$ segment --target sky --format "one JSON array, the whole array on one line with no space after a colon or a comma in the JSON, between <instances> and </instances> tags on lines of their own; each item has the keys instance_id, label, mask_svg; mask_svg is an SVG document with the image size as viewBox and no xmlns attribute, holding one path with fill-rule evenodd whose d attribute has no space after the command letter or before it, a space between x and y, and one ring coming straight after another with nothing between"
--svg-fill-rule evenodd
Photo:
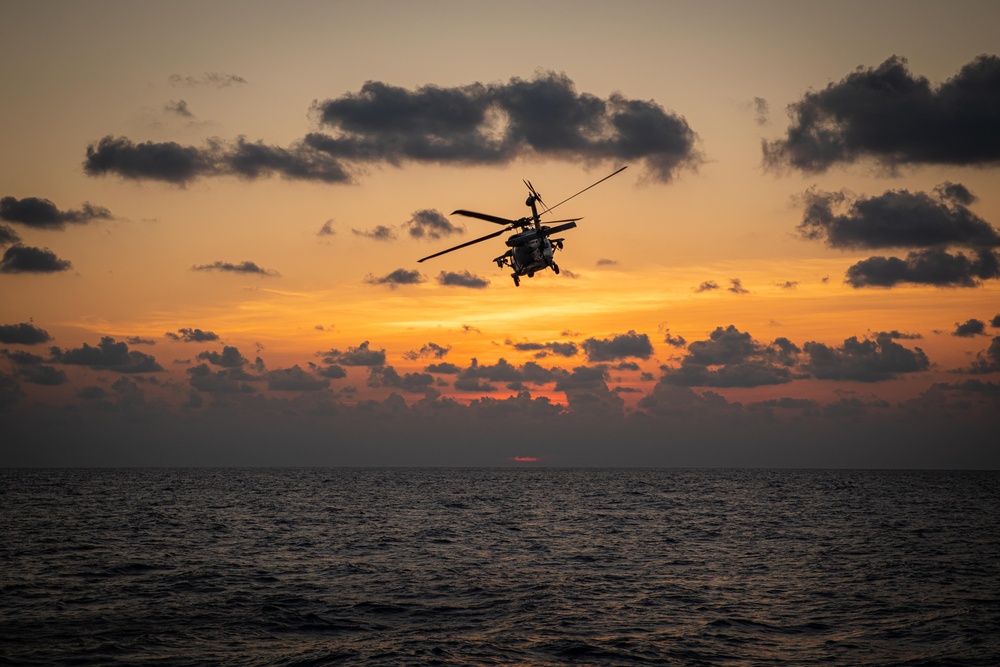
<instances>
[{"instance_id":1,"label":"sky","mask_svg":"<svg viewBox=\"0 0 1000 667\"><path fill-rule=\"evenodd\" d=\"M0 50L0 466L382 465L1000 468L1000 47L996 2L287 2L3 2ZM424 262L420 258L498 230L488 221L451 214L460 208L512 219L527 215L525 178L551 206L623 167L629 168L562 204L545 219L582 218L554 257L561 269L514 281L492 261L506 250L504 235Z\"/></svg>"}]
</instances>

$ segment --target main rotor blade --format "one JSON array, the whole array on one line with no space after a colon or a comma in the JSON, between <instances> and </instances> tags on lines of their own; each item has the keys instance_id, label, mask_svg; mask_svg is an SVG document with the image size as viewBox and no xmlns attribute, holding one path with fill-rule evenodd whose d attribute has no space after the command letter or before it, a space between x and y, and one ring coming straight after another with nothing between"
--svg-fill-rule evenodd
<instances>
[{"instance_id":1,"label":"main rotor blade","mask_svg":"<svg viewBox=\"0 0 1000 667\"><path fill-rule=\"evenodd\" d=\"M544 234L548 236L570 229L574 228L578 225L573 221L571 221L566 224L544 230Z\"/></svg>"},{"instance_id":2,"label":"main rotor blade","mask_svg":"<svg viewBox=\"0 0 1000 667\"><path fill-rule=\"evenodd\" d=\"M474 244L494 238L506 232L511 231L511 228L506 228L501 230L484 236L461 244L436 253L418 260L418 263Z\"/></svg>"},{"instance_id":3,"label":"main rotor blade","mask_svg":"<svg viewBox=\"0 0 1000 667\"><path fill-rule=\"evenodd\" d=\"M627 165L620 168L614 172L596 182L573 195L567 198L553 206L547 209L547 213L551 211L562 204L572 199L617 174L627 169Z\"/></svg>"},{"instance_id":4,"label":"main rotor blade","mask_svg":"<svg viewBox=\"0 0 1000 667\"><path fill-rule=\"evenodd\" d=\"M503 225L517 225L521 222L496 216L465 210L457 210L453 211L452 215L456 214L479 219Z\"/></svg>"}]
</instances>

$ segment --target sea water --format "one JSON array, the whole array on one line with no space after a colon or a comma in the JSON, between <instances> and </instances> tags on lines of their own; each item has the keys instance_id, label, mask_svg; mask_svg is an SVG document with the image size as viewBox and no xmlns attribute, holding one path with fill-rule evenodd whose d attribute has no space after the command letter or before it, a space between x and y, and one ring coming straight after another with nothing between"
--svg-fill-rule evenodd
<instances>
[{"instance_id":1,"label":"sea water","mask_svg":"<svg viewBox=\"0 0 1000 667\"><path fill-rule=\"evenodd\" d=\"M1000 666L1000 472L602 469L156 469L0 470L0 665L965 665Z\"/></svg>"}]
</instances>

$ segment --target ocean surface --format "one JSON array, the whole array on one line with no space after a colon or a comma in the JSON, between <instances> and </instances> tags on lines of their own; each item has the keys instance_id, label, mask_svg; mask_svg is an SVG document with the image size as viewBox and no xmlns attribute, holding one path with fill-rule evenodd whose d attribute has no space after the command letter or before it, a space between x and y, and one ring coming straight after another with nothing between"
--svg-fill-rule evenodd
<instances>
[{"instance_id":1,"label":"ocean surface","mask_svg":"<svg viewBox=\"0 0 1000 667\"><path fill-rule=\"evenodd\" d=\"M0 471L0 664L7 665L887 665L1000 665L1000 472L967 472L495 468L491 469L109 469Z\"/></svg>"}]
</instances>

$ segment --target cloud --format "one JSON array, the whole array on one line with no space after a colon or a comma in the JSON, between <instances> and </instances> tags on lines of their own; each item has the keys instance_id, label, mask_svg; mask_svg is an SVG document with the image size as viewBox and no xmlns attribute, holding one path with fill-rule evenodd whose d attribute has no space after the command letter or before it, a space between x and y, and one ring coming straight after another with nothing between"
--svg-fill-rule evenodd
<instances>
[{"instance_id":1,"label":"cloud","mask_svg":"<svg viewBox=\"0 0 1000 667\"><path fill-rule=\"evenodd\" d=\"M245 261L235 264L229 262L217 261L210 264L193 266L191 270L200 271L216 271L247 274L255 274L270 277L276 277L281 275L276 271L262 268L255 263L250 261Z\"/></svg>"},{"instance_id":2,"label":"cloud","mask_svg":"<svg viewBox=\"0 0 1000 667\"><path fill-rule=\"evenodd\" d=\"M770 111L768 102L765 98L759 97L753 97L752 105L755 115L755 120L756 124L762 126L768 124L769 112Z\"/></svg>"},{"instance_id":3,"label":"cloud","mask_svg":"<svg viewBox=\"0 0 1000 667\"><path fill-rule=\"evenodd\" d=\"M606 258L601 258L596 261L596 266L615 266L619 264L617 260Z\"/></svg>"},{"instance_id":4,"label":"cloud","mask_svg":"<svg viewBox=\"0 0 1000 667\"><path fill-rule=\"evenodd\" d=\"M198 328L182 328L177 330L177 333L169 332L164 333L166 337L171 340L181 342L197 342L197 343L218 341L219 337L216 333L209 331L204 331Z\"/></svg>"},{"instance_id":5,"label":"cloud","mask_svg":"<svg viewBox=\"0 0 1000 667\"><path fill-rule=\"evenodd\" d=\"M581 344L590 362L612 361L632 357L647 359L652 355L653 349L647 334L637 334L633 329L624 334L616 335L609 339L588 338Z\"/></svg>"},{"instance_id":6,"label":"cloud","mask_svg":"<svg viewBox=\"0 0 1000 667\"><path fill-rule=\"evenodd\" d=\"M21 239L14 229L7 225L0 225L0 247L3 247L20 243Z\"/></svg>"},{"instance_id":7,"label":"cloud","mask_svg":"<svg viewBox=\"0 0 1000 667\"><path fill-rule=\"evenodd\" d=\"M272 390L300 392L320 391L328 388L330 383L326 377L319 378L296 365L290 368L270 371L265 374L268 388Z\"/></svg>"},{"instance_id":8,"label":"cloud","mask_svg":"<svg viewBox=\"0 0 1000 667\"><path fill-rule=\"evenodd\" d=\"M877 196L852 200L844 191L834 193L811 190L804 194L805 211L798 229L804 238L815 240L825 238L827 245L834 248L867 249L900 247L921 248L952 246L983 248L1000 246L1000 232L967 208L971 195L962 185L946 183L938 186L932 195L922 192L911 193L907 190L889 191Z\"/></svg>"},{"instance_id":9,"label":"cloud","mask_svg":"<svg viewBox=\"0 0 1000 667\"><path fill-rule=\"evenodd\" d=\"M995 315L991 321L990 326L994 328L1000 328L1000 314L996 315L996 317Z\"/></svg>"},{"instance_id":10,"label":"cloud","mask_svg":"<svg viewBox=\"0 0 1000 667\"><path fill-rule=\"evenodd\" d=\"M416 270L397 269L388 274L378 277L369 274L365 277L364 282L373 285L387 285L394 290L397 286L404 285L413 285L425 282L425 278Z\"/></svg>"},{"instance_id":11,"label":"cloud","mask_svg":"<svg viewBox=\"0 0 1000 667\"><path fill-rule=\"evenodd\" d=\"M239 368L249 363L249 360L242 355L236 347L232 346L224 346L222 353L211 351L203 351L197 355L197 359L207 361L214 365L229 368Z\"/></svg>"},{"instance_id":12,"label":"cloud","mask_svg":"<svg viewBox=\"0 0 1000 667\"><path fill-rule=\"evenodd\" d=\"M572 342L553 342L539 343L527 342L515 343L509 340L505 343L520 351L536 351L535 358L542 358L551 354L569 358L576 355L579 350L577 345Z\"/></svg>"},{"instance_id":13,"label":"cloud","mask_svg":"<svg viewBox=\"0 0 1000 667\"><path fill-rule=\"evenodd\" d=\"M975 287L980 285L982 280L1000 278L1000 255L991 250L980 250L968 256L961 252L953 254L941 249L933 248L908 253L906 258L875 256L852 265L847 272L846 282L855 288L866 287L892 287L902 283L925 284L943 287Z\"/></svg>"},{"instance_id":14,"label":"cloud","mask_svg":"<svg viewBox=\"0 0 1000 667\"><path fill-rule=\"evenodd\" d=\"M732 286L726 290L740 295L749 293L749 290L745 289L742 285L742 280L738 278L734 278L730 280Z\"/></svg>"},{"instance_id":15,"label":"cloud","mask_svg":"<svg viewBox=\"0 0 1000 667\"><path fill-rule=\"evenodd\" d=\"M364 230L352 229L352 233L356 236L373 239L379 241L388 241L395 240L397 237L395 231L391 228L383 225L379 225L371 230Z\"/></svg>"},{"instance_id":16,"label":"cloud","mask_svg":"<svg viewBox=\"0 0 1000 667\"><path fill-rule=\"evenodd\" d=\"M928 370L930 364L926 354L918 347L911 350L893 341L892 336L881 331L872 339L859 339L855 336L844 340L844 345L835 348L816 342L807 342L802 348L809 358L804 368L817 379L874 382L892 379L902 374Z\"/></svg>"},{"instance_id":17,"label":"cloud","mask_svg":"<svg viewBox=\"0 0 1000 667\"><path fill-rule=\"evenodd\" d=\"M664 342L673 347L679 348L684 347L688 344L686 340L683 336L674 336L670 333L669 328L663 331L665 335Z\"/></svg>"},{"instance_id":18,"label":"cloud","mask_svg":"<svg viewBox=\"0 0 1000 667\"><path fill-rule=\"evenodd\" d=\"M438 240L456 234L464 234L465 226L452 224L443 214L436 210L430 209L424 209L414 212L410 220L403 225L408 228L411 238Z\"/></svg>"},{"instance_id":19,"label":"cloud","mask_svg":"<svg viewBox=\"0 0 1000 667\"><path fill-rule=\"evenodd\" d=\"M304 143L296 143L288 148L269 146L261 142L250 142L241 136L235 142L211 141L204 147L183 146L175 142L149 142L135 143L126 137L109 136L87 146L84 170L89 176L117 175L129 180L156 180L181 185L200 177L215 176L235 176L247 179L255 179L278 175L290 180L318 181L328 183L349 183L352 179L340 163L326 154L316 150Z\"/></svg>"},{"instance_id":20,"label":"cloud","mask_svg":"<svg viewBox=\"0 0 1000 667\"><path fill-rule=\"evenodd\" d=\"M247 84L249 82L242 77L234 74L215 72L207 72L200 76L183 76L179 74L172 74L168 77L168 81L173 85L182 85L192 87L206 85L221 89L229 87Z\"/></svg>"},{"instance_id":21,"label":"cloud","mask_svg":"<svg viewBox=\"0 0 1000 667\"><path fill-rule=\"evenodd\" d=\"M61 211L51 200L32 197L20 199L9 196L0 199L0 219L37 229L64 229L67 223L74 224L84 224L96 220L109 220L114 218L107 208L85 202L80 209Z\"/></svg>"},{"instance_id":22,"label":"cloud","mask_svg":"<svg viewBox=\"0 0 1000 667\"><path fill-rule=\"evenodd\" d=\"M934 88L925 77L915 77L908 71L906 58L893 55L876 68L860 67L837 83L831 83L824 89L808 93L789 107L792 122L783 138L763 144L764 164L770 167L788 166L809 173L820 173L839 163L849 163L868 158L893 169L900 165L923 164L966 166L990 166L1000 163L1000 58L993 55L980 55L964 66L954 77Z\"/></svg>"},{"instance_id":23,"label":"cloud","mask_svg":"<svg viewBox=\"0 0 1000 667\"><path fill-rule=\"evenodd\" d=\"M408 161L448 164L506 164L518 158L537 156L573 161L602 162L643 161L652 179L669 182L682 169L695 167L702 159L695 148L696 136L685 119L652 101L630 100L617 93L605 99L577 91L567 75L544 71L531 80L515 78L506 83L474 84L448 88L430 85L411 90L375 81L366 82L359 92L315 104L322 124L334 130L334 136L314 132L306 137L305 142L339 160L397 163Z\"/></svg>"},{"instance_id":24,"label":"cloud","mask_svg":"<svg viewBox=\"0 0 1000 667\"><path fill-rule=\"evenodd\" d=\"M967 372L977 374L1000 372L1000 335L993 338L989 347L985 350L978 353L976 361L967 369Z\"/></svg>"},{"instance_id":25,"label":"cloud","mask_svg":"<svg viewBox=\"0 0 1000 667\"><path fill-rule=\"evenodd\" d=\"M462 369L458 366L452 363L446 362L434 364L429 365L425 368L425 372L449 375L458 375Z\"/></svg>"},{"instance_id":26,"label":"cloud","mask_svg":"<svg viewBox=\"0 0 1000 667\"><path fill-rule=\"evenodd\" d=\"M334 220L330 219L331 220L327 220L317 233L317 236L331 236L336 234L336 230L333 228Z\"/></svg>"},{"instance_id":27,"label":"cloud","mask_svg":"<svg viewBox=\"0 0 1000 667\"><path fill-rule=\"evenodd\" d=\"M475 289L483 289L489 286L490 281L465 270L461 272L449 272L443 271L438 275L437 280L440 285L445 286L463 287Z\"/></svg>"},{"instance_id":28,"label":"cloud","mask_svg":"<svg viewBox=\"0 0 1000 667\"><path fill-rule=\"evenodd\" d=\"M171 101L164 106L164 111L175 114L181 117L188 118L193 118L194 114L189 110L187 102L183 99L178 101Z\"/></svg>"},{"instance_id":29,"label":"cloud","mask_svg":"<svg viewBox=\"0 0 1000 667\"><path fill-rule=\"evenodd\" d=\"M434 358L441 359L447 355L451 348L450 346L445 347L429 341L427 344L423 345L419 351L409 351L404 354L404 358L411 360L416 360L420 358Z\"/></svg>"},{"instance_id":30,"label":"cloud","mask_svg":"<svg viewBox=\"0 0 1000 667\"><path fill-rule=\"evenodd\" d=\"M349 347L344 353L337 349L333 349L320 355L324 357L324 362L328 364L341 364L345 366L384 366L386 361L386 353L385 349L375 350L370 349L370 345L369 341L365 341L356 347Z\"/></svg>"},{"instance_id":31,"label":"cloud","mask_svg":"<svg viewBox=\"0 0 1000 667\"><path fill-rule=\"evenodd\" d=\"M207 364L200 364L185 371L190 375L189 382L192 387L203 392L213 394L246 394L255 393L256 389L246 382L258 379L248 375L242 368L213 371Z\"/></svg>"},{"instance_id":32,"label":"cloud","mask_svg":"<svg viewBox=\"0 0 1000 667\"><path fill-rule=\"evenodd\" d=\"M30 345L40 344L51 341L52 338L47 331L38 327L31 323L18 323L20 324L0 325L0 343L7 344Z\"/></svg>"},{"instance_id":33,"label":"cloud","mask_svg":"<svg viewBox=\"0 0 1000 667\"><path fill-rule=\"evenodd\" d=\"M0 410L16 403L23 398L25 395L15 377L4 373L0 372Z\"/></svg>"},{"instance_id":34,"label":"cloud","mask_svg":"<svg viewBox=\"0 0 1000 667\"><path fill-rule=\"evenodd\" d=\"M42 249L35 247L16 244L6 250L0 263L0 273L54 273L69 270L72 266L71 261L59 259L49 248Z\"/></svg>"},{"instance_id":35,"label":"cloud","mask_svg":"<svg viewBox=\"0 0 1000 667\"><path fill-rule=\"evenodd\" d=\"M711 280L702 282L696 289L695 287L695 292L700 293L719 289L719 286L717 282Z\"/></svg>"},{"instance_id":36,"label":"cloud","mask_svg":"<svg viewBox=\"0 0 1000 667\"><path fill-rule=\"evenodd\" d=\"M433 387L435 380L430 373L406 373L401 377L392 366L371 366L369 370L368 386L375 387L386 387L397 388L407 392L436 396L439 392Z\"/></svg>"},{"instance_id":37,"label":"cloud","mask_svg":"<svg viewBox=\"0 0 1000 667\"><path fill-rule=\"evenodd\" d=\"M956 330L950 335L958 337L974 337L980 335L986 335L985 330L985 323L979 319L972 318L961 324L956 323Z\"/></svg>"},{"instance_id":38,"label":"cloud","mask_svg":"<svg viewBox=\"0 0 1000 667\"><path fill-rule=\"evenodd\" d=\"M768 346L757 341L747 332L741 332L733 324L725 328L717 327L706 340L692 342L688 347L689 355L683 358L679 368L663 367L662 383L679 386L730 387L751 387L784 384L797 378L792 369L798 360L801 350L786 338L778 338Z\"/></svg>"},{"instance_id":39,"label":"cloud","mask_svg":"<svg viewBox=\"0 0 1000 667\"><path fill-rule=\"evenodd\" d=\"M111 337L102 337L98 345L94 348L85 342L81 348L62 350L56 346L50 349L53 359L61 364L86 366L95 369L109 370L121 373L151 373L164 371L163 367L158 364L153 356L137 351L130 351L127 344L123 342L117 342Z\"/></svg>"}]
</instances>

